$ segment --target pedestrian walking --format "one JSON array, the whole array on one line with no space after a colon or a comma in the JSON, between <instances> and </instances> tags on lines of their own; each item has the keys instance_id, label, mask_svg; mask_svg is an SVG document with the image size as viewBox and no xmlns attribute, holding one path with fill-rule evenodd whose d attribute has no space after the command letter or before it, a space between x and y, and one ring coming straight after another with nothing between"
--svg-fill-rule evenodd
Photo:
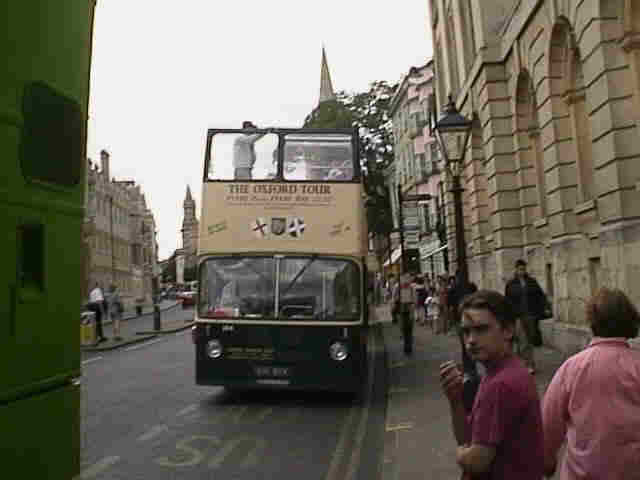
<instances>
[{"instance_id":1,"label":"pedestrian walking","mask_svg":"<svg viewBox=\"0 0 640 480\"><path fill-rule=\"evenodd\" d=\"M112 322L113 328L114 340L118 341L122 339L120 332L120 325L122 318L123 310L123 306L119 290L116 285L111 284L110 288L109 301L109 307L110 317Z\"/></svg>"},{"instance_id":2,"label":"pedestrian walking","mask_svg":"<svg viewBox=\"0 0 640 480\"><path fill-rule=\"evenodd\" d=\"M426 312L427 322L430 326L432 330L436 334L440 332L439 328L440 306L440 302L438 293L435 288L432 287L425 302L425 306Z\"/></svg>"},{"instance_id":3,"label":"pedestrian walking","mask_svg":"<svg viewBox=\"0 0 640 480\"><path fill-rule=\"evenodd\" d=\"M511 345L514 335L516 318L509 302L498 291L480 290L468 296L461 303L461 329L467 349L474 361L481 362L488 371L482 380L470 415L465 409L463 395L463 374L460 367L453 361L446 362L440 366L440 379L442 388L449 402L454 435L458 444L456 458L465 478L539 480L543 477L543 440L540 402L534 381L521 360L513 354Z\"/></svg>"},{"instance_id":4,"label":"pedestrian walking","mask_svg":"<svg viewBox=\"0 0 640 480\"><path fill-rule=\"evenodd\" d=\"M400 284L399 280L392 277L391 282L391 299L392 307L391 311L392 315L392 323L398 323L400 316Z\"/></svg>"},{"instance_id":5,"label":"pedestrian walking","mask_svg":"<svg viewBox=\"0 0 640 480\"><path fill-rule=\"evenodd\" d=\"M107 340L103 332L102 323L102 319L104 308L104 296L102 290L97 282L89 295L89 301L86 307L95 314L96 334L97 342L99 343Z\"/></svg>"},{"instance_id":6,"label":"pedestrian walking","mask_svg":"<svg viewBox=\"0 0 640 480\"><path fill-rule=\"evenodd\" d=\"M399 309L404 342L404 353L411 356L413 347L413 338L414 316L416 301L415 290L413 287L411 280L411 276L407 273L400 275L399 288Z\"/></svg>"},{"instance_id":7,"label":"pedestrian walking","mask_svg":"<svg viewBox=\"0 0 640 480\"><path fill-rule=\"evenodd\" d=\"M586 317L593 334L593 339L585 349L569 358L556 372L544 396L543 403L543 422L545 445L545 474L551 477L556 469L558 451L566 439L566 452L561 464L559 479L564 480L593 479L624 480L640 480L640 352L631 349L627 340L638 335L640 316L638 311L623 292L617 289L602 288L596 293L586 307Z\"/></svg>"},{"instance_id":8,"label":"pedestrian walking","mask_svg":"<svg viewBox=\"0 0 640 480\"><path fill-rule=\"evenodd\" d=\"M447 279L445 275L440 275L438 280L437 294L439 306L438 327L438 331L435 333L447 333L449 329L449 309L448 296Z\"/></svg>"},{"instance_id":9,"label":"pedestrian walking","mask_svg":"<svg viewBox=\"0 0 640 480\"><path fill-rule=\"evenodd\" d=\"M534 347L542 344L539 322L543 317L548 304L546 296L535 278L527 273L525 260L520 259L515 264L515 276L506 284L505 295L517 310L518 319L516 334L518 352L529 368L530 373L534 375L536 366L535 361Z\"/></svg>"},{"instance_id":10,"label":"pedestrian walking","mask_svg":"<svg viewBox=\"0 0 640 480\"><path fill-rule=\"evenodd\" d=\"M425 302L427 295L427 291L425 287L423 277L416 277L413 286L415 292L416 304L414 308L415 316L415 323L424 326L426 314L425 309Z\"/></svg>"}]
</instances>

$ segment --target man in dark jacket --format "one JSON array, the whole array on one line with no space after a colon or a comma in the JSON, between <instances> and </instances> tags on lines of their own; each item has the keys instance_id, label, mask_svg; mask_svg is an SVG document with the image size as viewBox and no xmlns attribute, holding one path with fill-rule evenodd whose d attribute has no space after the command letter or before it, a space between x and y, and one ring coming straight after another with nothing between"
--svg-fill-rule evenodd
<instances>
[{"instance_id":1,"label":"man in dark jacket","mask_svg":"<svg viewBox=\"0 0 640 480\"><path fill-rule=\"evenodd\" d=\"M527 365L531 374L535 373L534 345L539 343L539 329L538 322L543 318L547 303L545 294L536 279L532 277L527 273L525 261L521 259L516 261L515 268L515 276L506 284L505 295L518 313L517 340L519 344L519 354Z\"/></svg>"}]
</instances>

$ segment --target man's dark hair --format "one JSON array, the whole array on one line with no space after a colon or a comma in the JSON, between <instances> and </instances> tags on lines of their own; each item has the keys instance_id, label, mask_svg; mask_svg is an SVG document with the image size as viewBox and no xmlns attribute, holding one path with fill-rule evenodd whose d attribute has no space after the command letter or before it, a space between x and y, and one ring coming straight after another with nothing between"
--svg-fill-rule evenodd
<instances>
[{"instance_id":1,"label":"man's dark hair","mask_svg":"<svg viewBox=\"0 0 640 480\"><path fill-rule=\"evenodd\" d=\"M459 311L461 318L465 310L475 309L482 310L486 310L492 313L500 325L503 329L510 326L515 326L516 317L514 309L510 302L503 295L496 291L486 290L479 290L465 297L459 307Z\"/></svg>"},{"instance_id":2,"label":"man's dark hair","mask_svg":"<svg viewBox=\"0 0 640 480\"><path fill-rule=\"evenodd\" d=\"M256 128L254 124L250 121L243 121L242 126L242 128Z\"/></svg>"},{"instance_id":3,"label":"man's dark hair","mask_svg":"<svg viewBox=\"0 0 640 480\"><path fill-rule=\"evenodd\" d=\"M515 262L515 266L516 268L521 266L526 267L527 263L522 259L519 259Z\"/></svg>"},{"instance_id":4,"label":"man's dark hair","mask_svg":"<svg viewBox=\"0 0 640 480\"><path fill-rule=\"evenodd\" d=\"M589 301L586 308L586 312L587 320L594 335L598 337L615 337L632 338L638 335L640 324L640 315L637 309L629 299L625 293L618 289L601 288Z\"/></svg>"}]
</instances>

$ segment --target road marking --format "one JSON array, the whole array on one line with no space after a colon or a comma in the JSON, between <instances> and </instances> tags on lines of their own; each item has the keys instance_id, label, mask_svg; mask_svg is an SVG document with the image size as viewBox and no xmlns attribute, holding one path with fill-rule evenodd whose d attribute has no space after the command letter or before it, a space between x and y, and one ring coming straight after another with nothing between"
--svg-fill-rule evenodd
<instances>
[{"instance_id":1,"label":"road marking","mask_svg":"<svg viewBox=\"0 0 640 480\"><path fill-rule=\"evenodd\" d=\"M369 373L366 398L366 404L363 413L362 413L356 434L356 438L351 460L347 472L346 479L349 480L353 479L360 464L360 460L361 452L370 410L373 391L373 384L375 369L375 354L377 351L377 343L374 336L371 337L372 347L369 360L371 368Z\"/></svg>"},{"instance_id":2,"label":"road marking","mask_svg":"<svg viewBox=\"0 0 640 480\"><path fill-rule=\"evenodd\" d=\"M268 416L274 412L274 409L271 407L263 407L261 410L259 415L257 415L256 419L256 423L263 422Z\"/></svg>"},{"instance_id":3,"label":"road marking","mask_svg":"<svg viewBox=\"0 0 640 480\"><path fill-rule=\"evenodd\" d=\"M324 480L334 480L336 479L341 460L345 453L348 433L353 422L354 422L357 408L353 405L349 411L348 417L343 424L337 446L333 454L330 466L327 474Z\"/></svg>"},{"instance_id":4,"label":"road marking","mask_svg":"<svg viewBox=\"0 0 640 480\"><path fill-rule=\"evenodd\" d=\"M242 442L251 442L253 445L250 451L240 464L243 469L251 468L257 466L259 460L267 446L266 441L262 438L245 435L242 435L227 442L215 455L208 464L209 467L215 469L220 468L226 457L234 451Z\"/></svg>"},{"instance_id":5,"label":"road marking","mask_svg":"<svg viewBox=\"0 0 640 480\"><path fill-rule=\"evenodd\" d=\"M389 394L405 393L409 392L409 390L408 388L400 387L396 387L389 389Z\"/></svg>"},{"instance_id":6,"label":"road marking","mask_svg":"<svg viewBox=\"0 0 640 480\"><path fill-rule=\"evenodd\" d=\"M192 446L191 443L206 440L210 445L217 446L221 443L217 437L205 435L192 435L177 442L175 449L181 453L179 453L170 457L161 457L154 460L156 464L166 467L186 467L195 466L201 463L206 457L206 452L204 453L199 449Z\"/></svg>"},{"instance_id":7,"label":"road marking","mask_svg":"<svg viewBox=\"0 0 640 480\"><path fill-rule=\"evenodd\" d=\"M414 426L413 422L402 422L395 425L387 425L385 429L388 432L396 431L401 430L412 429Z\"/></svg>"},{"instance_id":8,"label":"road marking","mask_svg":"<svg viewBox=\"0 0 640 480\"><path fill-rule=\"evenodd\" d=\"M103 359L103 357L101 356L97 356L83 361L82 360L82 365L84 365Z\"/></svg>"},{"instance_id":9,"label":"road marking","mask_svg":"<svg viewBox=\"0 0 640 480\"><path fill-rule=\"evenodd\" d=\"M193 404L184 408L177 413L177 416L181 416L189 414L197 410L198 408L198 404Z\"/></svg>"},{"instance_id":10,"label":"road marking","mask_svg":"<svg viewBox=\"0 0 640 480\"><path fill-rule=\"evenodd\" d=\"M111 466L119 461L120 457L118 456L113 456L109 457L106 457L96 463L90 467L82 471L80 475L80 479L89 479L94 477L98 475Z\"/></svg>"},{"instance_id":11,"label":"road marking","mask_svg":"<svg viewBox=\"0 0 640 480\"><path fill-rule=\"evenodd\" d=\"M125 348L125 351L129 351L145 347L163 341L163 339L159 339L155 340L139 344L131 347Z\"/></svg>"},{"instance_id":12,"label":"road marking","mask_svg":"<svg viewBox=\"0 0 640 480\"><path fill-rule=\"evenodd\" d=\"M372 335L372 347L369 351L371 370L370 369L367 387L368 390L366 398L367 402L356 431L356 437L353 450L345 479L350 480L356 472L356 467L359 463L359 459L367 420L369 413L374 374L375 362L371 359L375 357L374 353L376 345L375 338ZM352 406L349 411L348 417L343 424L337 446L333 454L330 466L326 476L324 480L336 480L339 468L345 453L348 434L351 429L351 425L355 423L357 410L356 406Z\"/></svg>"},{"instance_id":13,"label":"road marking","mask_svg":"<svg viewBox=\"0 0 640 480\"><path fill-rule=\"evenodd\" d=\"M147 432L139 437L137 440L140 441L146 441L150 440L163 433L164 432L168 431L168 426L163 424L159 425L157 425L153 427Z\"/></svg>"}]
</instances>

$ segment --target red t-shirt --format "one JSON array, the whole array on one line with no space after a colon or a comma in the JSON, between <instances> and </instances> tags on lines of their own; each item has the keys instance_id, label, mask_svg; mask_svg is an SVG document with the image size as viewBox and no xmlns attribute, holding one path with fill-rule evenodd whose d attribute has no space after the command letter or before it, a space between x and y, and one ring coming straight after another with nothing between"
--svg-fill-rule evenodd
<instances>
[{"instance_id":1,"label":"red t-shirt","mask_svg":"<svg viewBox=\"0 0 640 480\"><path fill-rule=\"evenodd\" d=\"M488 369L487 375L481 381L471 413L468 418L471 443L495 447L496 453L489 472L481 476L474 476L470 478L498 480L542 480L544 467L543 446L543 437L540 402L533 378L519 358L510 356Z\"/></svg>"}]
</instances>

